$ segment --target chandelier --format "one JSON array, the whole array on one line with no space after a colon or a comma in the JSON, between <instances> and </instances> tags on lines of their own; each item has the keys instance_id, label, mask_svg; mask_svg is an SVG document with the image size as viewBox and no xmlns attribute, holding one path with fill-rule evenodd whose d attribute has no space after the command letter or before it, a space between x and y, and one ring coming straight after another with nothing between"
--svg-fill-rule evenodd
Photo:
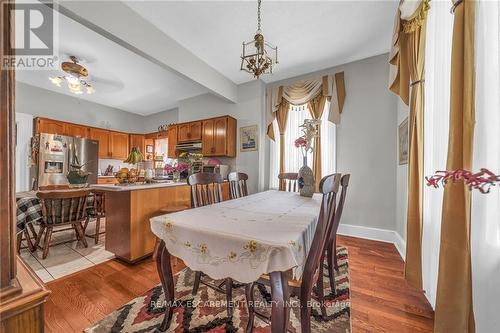
<instances>
[{"instance_id":1,"label":"chandelier","mask_svg":"<svg viewBox=\"0 0 500 333\"><path fill-rule=\"evenodd\" d=\"M261 0L258 0L257 22L258 22L256 33L252 41L243 42L243 49L241 57L241 69L251 74L258 79L263 74L268 74L272 73L273 65L278 63L277 54L277 47L265 41L261 31Z\"/></svg>"},{"instance_id":2,"label":"chandelier","mask_svg":"<svg viewBox=\"0 0 500 333\"><path fill-rule=\"evenodd\" d=\"M78 59L74 56L70 56L71 62L63 62L61 65L61 69L66 73L60 76L54 77L49 77L49 79L55 86L61 87L62 82L66 82L68 88L72 93L79 94L83 94L84 90L86 90L87 94L91 94L95 92L95 90L92 85L88 83L85 79L88 75L88 70L84 67L78 63Z\"/></svg>"}]
</instances>

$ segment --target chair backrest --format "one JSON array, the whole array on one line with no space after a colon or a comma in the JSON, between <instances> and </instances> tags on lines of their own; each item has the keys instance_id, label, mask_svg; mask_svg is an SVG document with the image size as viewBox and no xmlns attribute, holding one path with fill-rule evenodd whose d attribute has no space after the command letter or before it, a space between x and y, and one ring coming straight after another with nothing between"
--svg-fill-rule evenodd
<instances>
[{"instance_id":1,"label":"chair backrest","mask_svg":"<svg viewBox=\"0 0 500 333\"><path fill-rule=\"evenodd\" d=\"M332 244L332 243L336 237L342 214L345 200L349 183L350 178L350 174L346 174L341 177L340 183L341 187L341 191L336 210L334 220L331 226L330 225L329 237L326 244Z\"/></svg>"},{"instance_id":2,"label":"chair backrest","mask_svg":"<svg viewBox=\"0 0 500 333\"><path fill-rule=\"evenodd\" d=\"M38 192L37 197L41 200L42 208L42 221L46 224L63 224L81 221L86 218L87 199L90 189L86 189L82 190L47 191Z\"/></svg>"},{"instance_id":3,"label":"chair backrest","mask_svg":"<svg viewBox=\"0 0 500 333\"><path fill-rule=\"evenodd\" d=\"M244 173L234 172L233 172L228 175L228 179L230 187L230 194L232 199L243 197L248 195L247 187L246 182L248 179L248 175Z\"/></svg>"},{"instance_id":4,"label":"chair backrest","mask_svg":"<svg viewBox=\"0 0 500 333\"><path fill-rule=\"evenodd\" d=\"M301 294L306 295L311 293L313 286L316 281L314 274L315 274L319 266L320 260L325 249L325 245L328 237L328 232L335 218L336 204L336 199L341 178L341 174L334 174L323 177L320 183L320 193L322 193L322 201L316 229L310 250L307 257L302 277Z\"/></svg>"},{"instance_id":5,"label":"chair backrest","mask_svg":"<svg viewBox=\"0 0 500 333\"><path fill-rule=\"evenodd\" d=\"M42 191L46 191L63 190L68 190L70 189L69 185L65 184L61 185L50 185L40 186L38 189L38 190Z\"/></svg>"},{"instance_id":6,"label":"chair backrest","mask_svg":"<svg viewBox=\"0 0 500 333\"><path fill-rule=\"evenodd\" d=\"M281 191L296 192L298 191L298 173L281 173L278 175L279 183L279 190Z\"/></svg>"},{"instance_id":7,"label":"chair backrest","mask_svg":"<svg viewBox=\"0 0 500 333\"><path fill-rule=\"evenodd\" d=\"M223 177L219 174L203 172L191 174L188 179L188 183L191 187L191 195L192 207L195 208L211 204L217 203L223 201L222 189Z\"/></svg>"}]
</instances>

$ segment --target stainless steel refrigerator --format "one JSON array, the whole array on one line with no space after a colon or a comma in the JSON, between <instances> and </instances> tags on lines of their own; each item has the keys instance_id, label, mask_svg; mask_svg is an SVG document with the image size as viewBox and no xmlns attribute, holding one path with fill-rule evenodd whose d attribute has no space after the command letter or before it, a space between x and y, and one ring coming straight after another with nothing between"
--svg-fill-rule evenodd
<instances>
[{"instance_id":1,"label":"stainless steel refrigerator","mask_svg":"<svg viewBox=\"0 0 500 333\"><path fill-rule=\"evenodd\" d=\"M35 160L31 172L31 177L33 184L32 188L37 190L40 186L57 185L64 185L69 183L66 177L67 173L71 170L71 165L84 165L80 170L90 172L87 181L90 185L97 183L98 163L98 141L88 139L51 134L42 133L33 138L33 156Z\"/></svg>"}]
</instances>

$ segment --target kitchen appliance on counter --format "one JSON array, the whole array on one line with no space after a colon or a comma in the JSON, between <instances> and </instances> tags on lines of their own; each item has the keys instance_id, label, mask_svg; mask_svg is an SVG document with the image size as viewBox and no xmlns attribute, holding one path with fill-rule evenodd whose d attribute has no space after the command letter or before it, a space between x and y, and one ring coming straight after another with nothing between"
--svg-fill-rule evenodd
<instances>
[{"instance_id":1,"label":"kitchen appliance on counter","mask_svg":"<svg viewBox=\"0 0 500 333\"><path fill-rule=\"evenodd\" d=\"M227 179L229 172L229 167L228 165L224 165L220 164L218 165L203 165L202 170L202 172L215 173L219 174L221 175L223 179Z\"/></svg>"},{"instance_id":2,"label":"kitchen appliance on counter","mask_svg":"<svg viewBox=\"0 0 500 333\"><path fill-rule=\"evenodd\" d=\"M32 179L32 189L35 190L41 186L56 185L64 185L68 184L67 173L71 170L70 165L76 161L82 166L80 170L90 172L87 181L90 184L96 184L98 172L98 141L88 139L51 134L41 133L33 138L32 148L33 150L33 165L30 171L30 179Z\"/></svg>"}]
</instances>

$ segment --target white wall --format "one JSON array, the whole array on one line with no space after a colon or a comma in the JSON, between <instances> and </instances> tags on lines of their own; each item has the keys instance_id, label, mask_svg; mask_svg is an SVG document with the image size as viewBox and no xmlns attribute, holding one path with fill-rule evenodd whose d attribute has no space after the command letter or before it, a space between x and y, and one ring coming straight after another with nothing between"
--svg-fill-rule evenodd
<instances>
[{"instance_id":1,"label":"white wall","mask_svg":"<svg viewBox=\"0 0 500 333\"><path fill-rule=\"evenodd\" d=\"M16 192L31 190L31 184L29 176L29 172L31 164L31 139L30 141L33 129L33 119L32 115L16 112L15 116L16 118L16 170L15 168L16 176Z\"/></svg>"},{"instance_id":2,"label":"white wall","mask_svg":"<svg viewBox=\"0 0 500 333\"><path fill-rule=\"evenodd\" d=\"M165 124L178 123L178 108L173 108L175 109L168 110L154 114L148 115L149 116L144 116L141 122L142 133L149 133L158 131L158 127Z\"/></svg>"},{"instance_id":3,"label":"white wall","mask_svg":"<svg viewBox=\"0 0 500 333\"><path fill-rule=\"evenodd\" d=\"M321 71L277 82L271 85L278 85L290 83L296 80L308 77L345 71L346 99L341 119L341 123L337 128L337 168L338 172L351 174L350 186L347 195L346 204L341 223L358 226L395 230L396 226L396 207L397 123L397 105L396 98L387 88L389 68L387 53Z\"/></svg>"},{"instance_id":4,"label":"white wall","mask_svg":"<svg viewBox=\"0 0 500 333\"><path fill-rule=\"evenodd\" d=\"M408 164L403 165L399 165L398 161L396 161L396 170L397 168L396 178L397 182L396 187L396 227L395 231L401 236L404 241L406 241L406 222L407 216L406 212L407 208L407 198L408 182L407 178L408 170ZM409 113L408 106L402 102L400 98L397 98L397 121L395 134L397 140L398 132L398 127L404 119L408 117ZM398 148L396 145L396 153Z\"/></svg>"},{"instance_id":5,"label":"white wall","mask_svg":"<svg viewBox=\"0 0 500 333\"><path fill-rule=\"evenodd\" d=\"M261 139L259 142L259 147L258 151L248 152L240 152L239 147L240 142L239 133L239 128L245 126L254 125L258 125L261 133L261 138L264 130L263 121L264 112L263 108L264 104L264 84L259 80L255 80L238 86L238 103L231 103L213 95L207 94L180 101L178 113L180 122L195 120L225 115L229 115L237 119L237 157L233 159L220 159L231 166L231 171L237 171L247 173L249 177L247 185L250 193L256 193L261 187L265 176L260 174L265 169L260 167L264 165L266 144Z\"/></svg>"}]
</instances>

